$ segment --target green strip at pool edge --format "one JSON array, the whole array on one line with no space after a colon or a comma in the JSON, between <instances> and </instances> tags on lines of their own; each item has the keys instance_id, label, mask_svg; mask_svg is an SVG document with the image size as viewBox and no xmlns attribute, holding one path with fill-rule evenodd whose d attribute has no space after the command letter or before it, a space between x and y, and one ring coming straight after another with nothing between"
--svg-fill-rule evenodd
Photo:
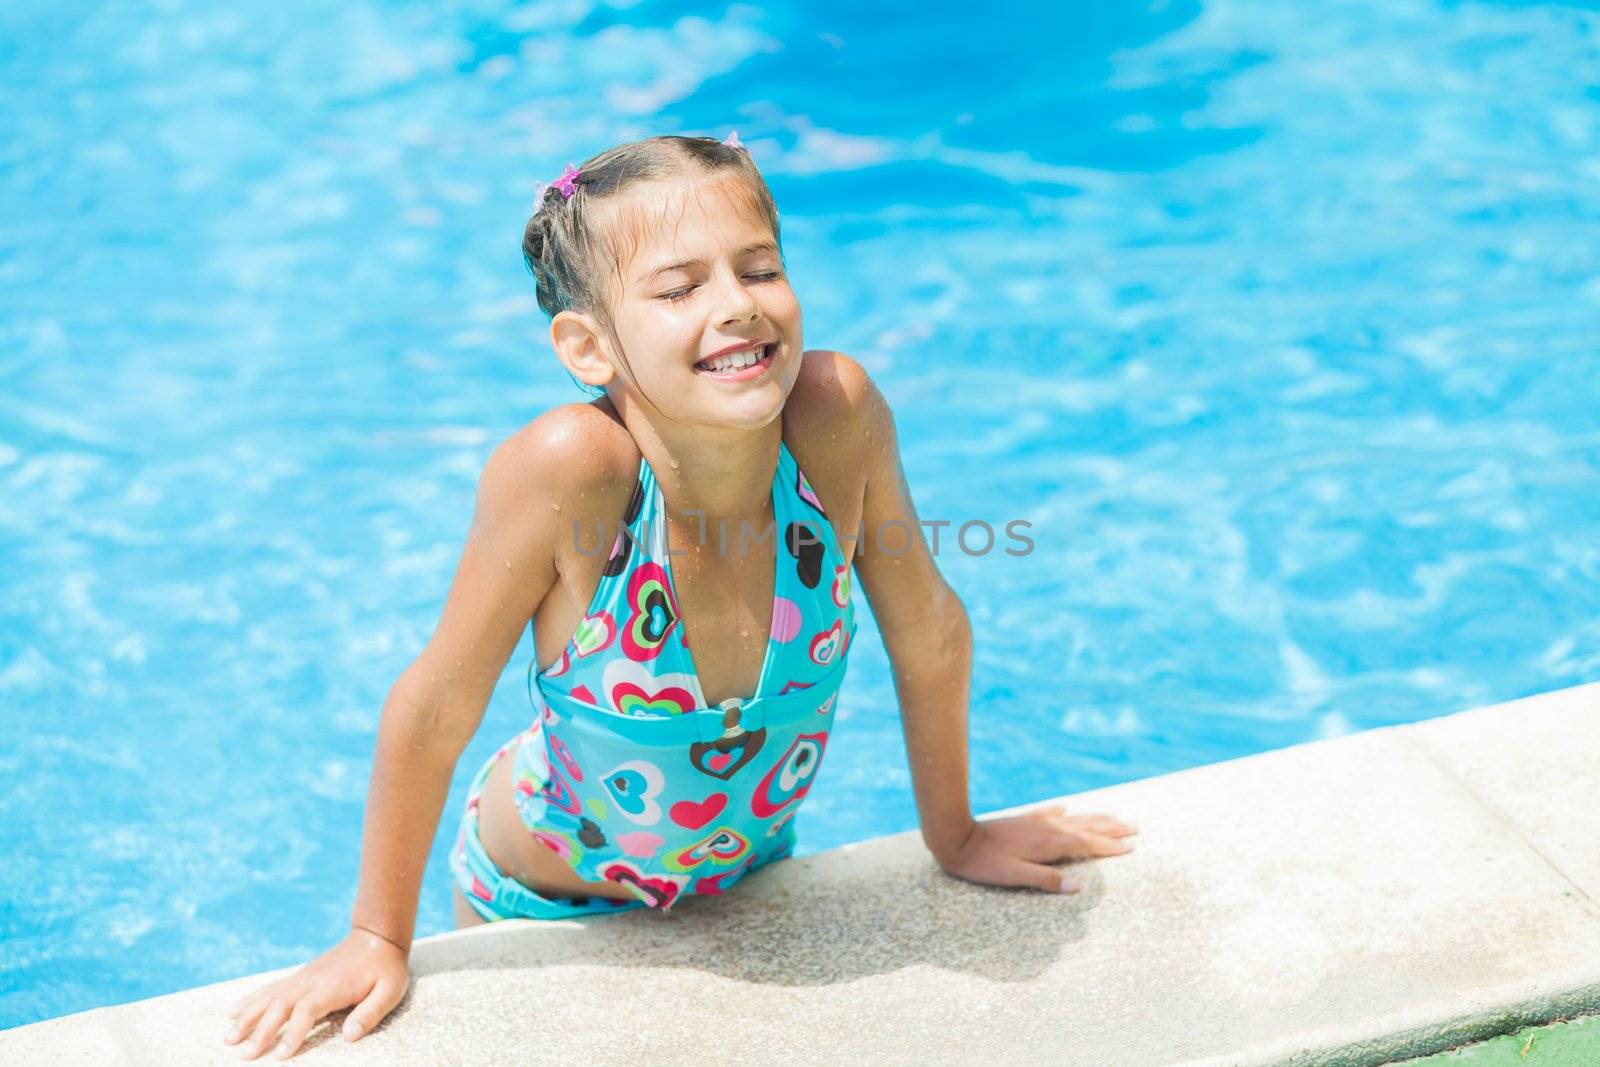
<instances>
[{"instance_id":1,"label":"green strip at pool edge","mask_svg":"<svg viewBox=\"0 0 1600 1067\"><path fill-rule=\"evenodd\" d=\"M1403 1067L1542 1067L1587 1067L1600 1064L1600 1016L1590 1015L1570 1020L1530 1027L1481 1042L1417 1059L1403 1061Z\"/></svg>"}]
</instances>

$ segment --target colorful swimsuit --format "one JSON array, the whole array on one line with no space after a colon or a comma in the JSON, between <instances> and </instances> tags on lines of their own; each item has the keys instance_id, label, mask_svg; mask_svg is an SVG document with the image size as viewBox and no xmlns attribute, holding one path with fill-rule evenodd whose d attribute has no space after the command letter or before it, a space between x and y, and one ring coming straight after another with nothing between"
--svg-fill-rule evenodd
<instances>
[{"instance_id":1,"label":"colorful swimsuit","mask_svg":"<svg viewBox=\"0 0 1600 1067\"><path fill-rule=\"evenodd\" d=\"M772 490L774 526L745 532L749 552L771 543L776 558L770 635L755 695L707 707L682 623L668 555L664 500L652 470L641 455L636 485L592 602L561 657L546 671L529 670L529 696L537 712L533 726L501 747L475 776L450 864L468 902L487 920L519 915L543 918L644 906L668 910L681 895L720 894L757 866L788 856L795 844L794 815L813 782L824 753L856 625L849 573L826 515L786 444L781 442ZM476 838L478 796L494 762L514 747L515 804L527 829L589 881L612 880L627 886L639 899L544 898L494 869Z\"/></svg>"}]
</instances>

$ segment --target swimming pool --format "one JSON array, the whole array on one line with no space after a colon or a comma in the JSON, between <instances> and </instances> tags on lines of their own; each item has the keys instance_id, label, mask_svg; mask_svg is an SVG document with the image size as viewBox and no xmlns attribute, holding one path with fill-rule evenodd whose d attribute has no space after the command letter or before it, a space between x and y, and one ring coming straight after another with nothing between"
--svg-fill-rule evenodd
<instances>
[{"instance_id":1,"label":"swimming pool","mask_svg":"<svg viewBox=\"0 0 1600 1067\"><path fill-rule=\"evenodd\" d=\"M810 346L840 348L867 363L894 404L921 518L941 522L938 558L975 622L971 795L982 811L1600 678L1600 197L1600 19L1571 4L1408 3L1013 4L986 17L916 5L656 5L284 3L248 12L176 0L159 16L24 1L1 14L0 87L10 135L0 140L0 758L0 1027L304 961L341 935L353 900L367 768L384 694L430 634L466 530L477 472L492 446L543 408L579 397L550 354L517 246L534 181L612 141L657 132L740 133L773 184ZM799 855L916 825L891 680L870 615L864 612L833 745L799 823ZM427 871L418 935L450 928L446 852L472 768L528 720L525 636L457 773ZM967 521L1030 522L1031 553L966 555L952 533Z\"/></svg>"}]
</instances>

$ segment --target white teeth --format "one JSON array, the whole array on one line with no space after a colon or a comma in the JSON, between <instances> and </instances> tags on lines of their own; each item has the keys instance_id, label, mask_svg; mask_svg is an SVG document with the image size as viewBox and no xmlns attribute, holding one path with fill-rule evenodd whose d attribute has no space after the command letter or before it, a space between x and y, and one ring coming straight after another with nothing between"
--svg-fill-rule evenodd
<instances>
[{"instance_id":1,"label":"white teeth","mask_svg":"<svg viewBox=\"0 0 1600 1067\"><path fill-rule=\"evenodd\" d=\"M713 372L723 372L740 369L757 363L766 350L766 345L719 358L708 364L701 364L708 367Z\"/></svg>"}]
</instances>

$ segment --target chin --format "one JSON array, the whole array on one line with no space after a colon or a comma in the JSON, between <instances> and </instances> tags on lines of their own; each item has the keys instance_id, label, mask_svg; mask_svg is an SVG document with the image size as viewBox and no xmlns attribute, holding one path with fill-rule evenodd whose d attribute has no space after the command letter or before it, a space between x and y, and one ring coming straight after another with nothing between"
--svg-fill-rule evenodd
<instances>
[{"instance_id":1,"label":"chin","mask_svg":"<svg viewBox=\"0 0 1600 1067\"><path fill-rule=\"evenodd\" d=\"M780 417L788 395L787 391L773 385L766 388L752 390L736 396L712 397L709 401L703 396L697 397L694 406L697 424L733 429L756 430L768 425L773 419Z\"/></svg>"}]
</instances>

